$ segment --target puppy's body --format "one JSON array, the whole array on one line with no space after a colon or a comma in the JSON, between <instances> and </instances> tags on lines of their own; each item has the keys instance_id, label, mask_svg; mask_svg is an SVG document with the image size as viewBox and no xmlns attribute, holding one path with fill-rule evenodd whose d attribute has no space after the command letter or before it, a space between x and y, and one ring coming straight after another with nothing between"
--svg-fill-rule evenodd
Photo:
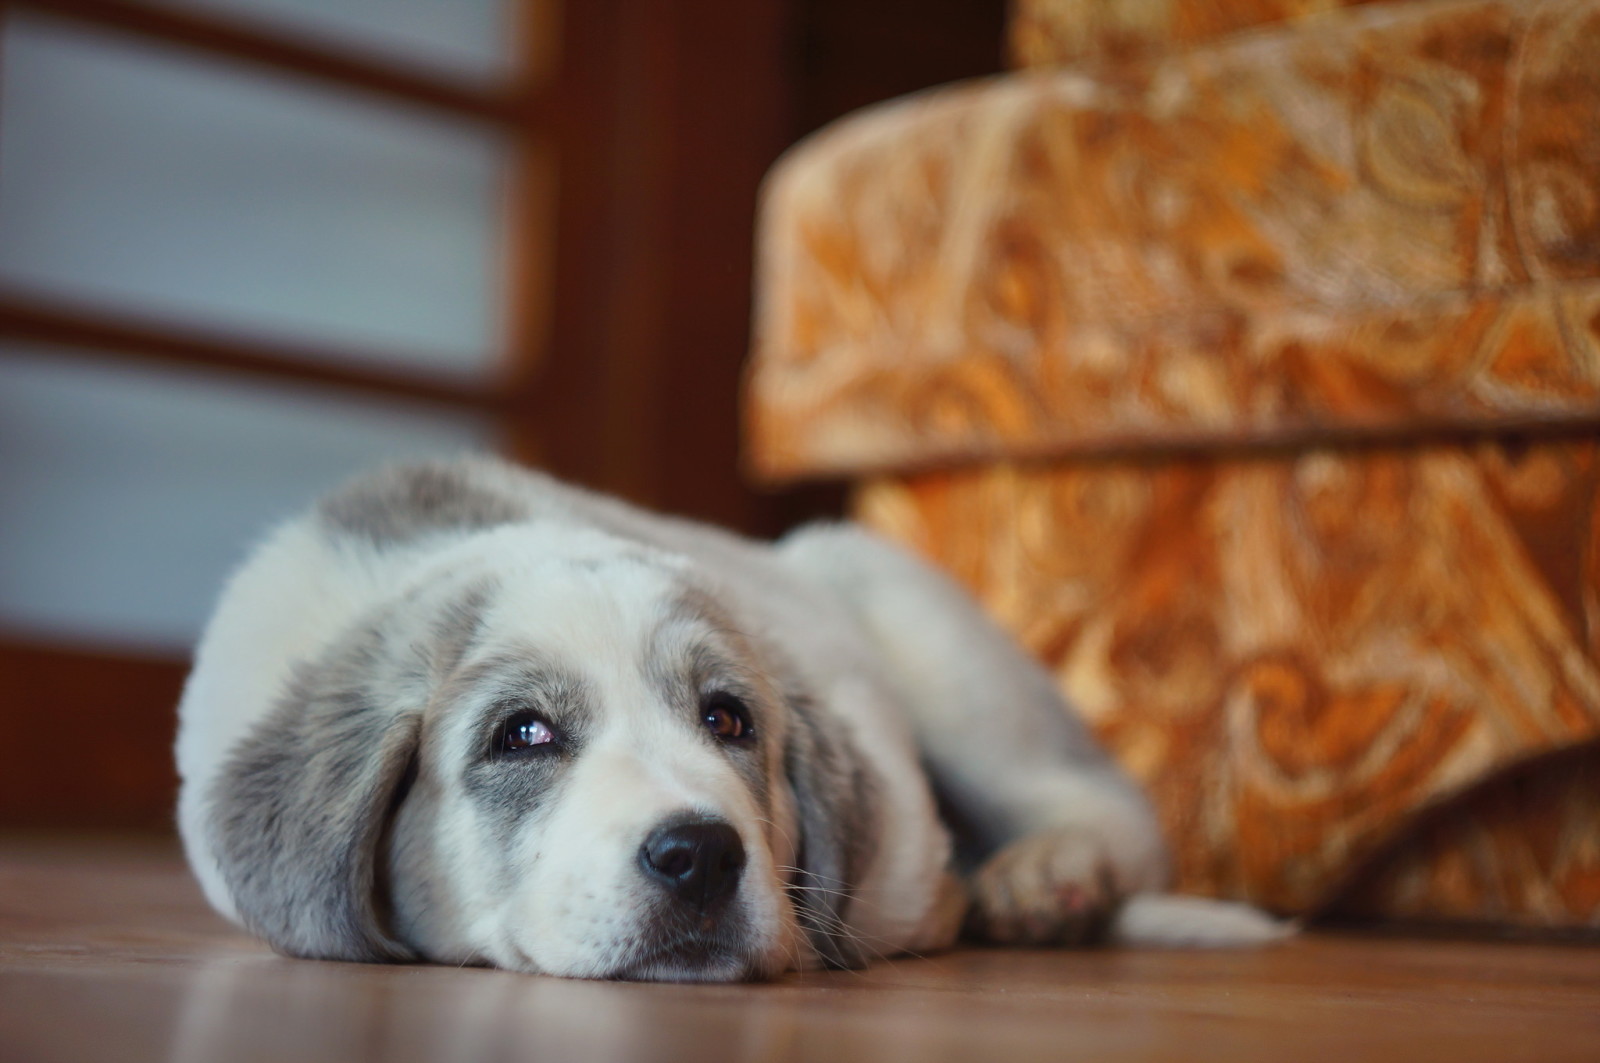
<instances>
[{"instance_id":1,"label":"puppy's body","mask_svg":"<svg viewBox=\"0 0 1600 1063\"><path fill-rule=\"evenodd\" d=\"M966 908L929 778L972 834L962 841L985 862L972 878L974 928L995 940L1044 942L1081 936L1126 897L1159 889L1164 871L1159 837L1146 803L1063 708L1047 677L943 578L860 531L842 526L807 529L772 547L647 513L496 462L472 461L388 471L352 485L277 532L232 580L202 641L180 711L180 825L193 866L214 906L291 954L353 959L426 958L593 977L732 979L951 944ZM1154 936L1270 937L1269 923L1207 907ZM1150 901L1123 907L1127 927L1150 921Z\"/></svg>"}]
</instances>

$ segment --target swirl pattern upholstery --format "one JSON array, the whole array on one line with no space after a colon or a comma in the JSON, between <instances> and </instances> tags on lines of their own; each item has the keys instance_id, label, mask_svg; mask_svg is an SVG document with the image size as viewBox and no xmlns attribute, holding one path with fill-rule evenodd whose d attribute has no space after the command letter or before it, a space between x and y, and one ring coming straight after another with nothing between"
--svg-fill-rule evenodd
<instances>
[{"instance_id":1,"label":"swirl pattern upholstery","mask_svg":"<svg viewBox=\"0 0 1600 1063\"><path fill-rule=\"evenodd\" d=\"M1109 745L1152 790L1177 853L1180 887L1280 909L1600 930L1600 62L1600 0L1019 0L1011 46L1023 69L995 79L944 87L857 113L795 148L772 172L763 209L755 351L747 380L748 462L765 479L850 478L860 518L949 568L1057 674Z\"/></svg>"}]
</instances>

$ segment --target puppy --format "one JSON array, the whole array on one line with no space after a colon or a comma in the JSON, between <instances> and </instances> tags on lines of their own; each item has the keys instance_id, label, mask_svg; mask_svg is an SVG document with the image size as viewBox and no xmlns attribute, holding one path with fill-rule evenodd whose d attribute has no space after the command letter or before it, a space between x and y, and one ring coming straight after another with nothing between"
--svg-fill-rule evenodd
<instances>
[{"instance_id":1,"label":"puppy","mask_svg":"<svg viewBox=\"0 0 1600 1063\"><path fill-rule=\"evenodd\" d=\"M1149 805L1067 710L1049 678L946 578L850 525L811 526L771 546L644 512L490 459L391 469L349 485L273 534L232 578L204 635L179 709L180 826L189 860L212 905L290 956L484 965L575 977L730 981L950 946L961 931L994 944L1069 944L1097 939L1240 944L1280 937L1282 926L1243 906L1161 895L1166 857ZM961 862L935 793L960 831Z\"/></svg>"}]
</instances>

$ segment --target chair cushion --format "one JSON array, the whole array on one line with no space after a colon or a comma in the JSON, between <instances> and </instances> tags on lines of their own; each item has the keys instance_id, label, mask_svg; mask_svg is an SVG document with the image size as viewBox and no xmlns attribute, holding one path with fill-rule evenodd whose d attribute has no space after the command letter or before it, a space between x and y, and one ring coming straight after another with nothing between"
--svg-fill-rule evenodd
<instances>
[{"instance_id":1,"label":"chair cushion","mask_svg":"<svg viewBox=\"0 0 1600 1063\"><path fill-rule=\"evenodd\" d=\"M776 167L764 201L755 351L748 379L749 454L754 471L774 480L990 458L1220 445L1285 444L1600 421L1600 62L1600 0L1472 0L1447 4L1373 4L1222 40L1140 65L1018 74L941 89L857 114L800 146Z\"/></svg>"}]
</instances>

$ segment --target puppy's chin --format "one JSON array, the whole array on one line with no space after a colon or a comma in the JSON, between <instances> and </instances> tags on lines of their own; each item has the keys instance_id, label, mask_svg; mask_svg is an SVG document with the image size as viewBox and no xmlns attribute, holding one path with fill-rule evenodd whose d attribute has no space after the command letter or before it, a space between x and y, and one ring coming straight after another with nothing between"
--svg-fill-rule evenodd
<instances>
[{"instance_id":1,"label":"puppy's chin","mask_svg":"<svg viewBox=\"0 0 1600 1063\"><path fill-rule=\"evenodd\" d=\"M691 940L677 942L646 950L603 976L609 979L634 981L705 982L730 982L759 980L772 977L780 965L768 963L742 949L731 949L708 942Z\"/></svg>"},{"instance_id":2,"label":"puppy's chin","mask_svg":"<svg viewBox=\"0 0 1600 1063\"><path fill-rule=\"evenodd\" d=\"M703 982L733 982L771 979L792 968L795 958L791 935L781 932L774 935L751 930L749 922L737 917L707 931L686 927L678 920L643 919L638 930L615 940L593 942L561 955L541 949L532 942L502 941L484 952L495 966L527 972L573 978L636 981Z\"/></svg>"},{"instance_id":3,"label":"puppy's chin","mask_svg":"<svg viewBox=\"0 0 1600 1063\"><path fill-rule=\"evenodd\" d=\"M698 926L674 914L649 917L634 938L623 947L620 959L601 976L610 979L641 981L714 982L749 981L772 977L786 967L780 953L758 933L753 931L746 912L739 912L717 924Z\"/></svg>"},{"instance_id":4,"label":"puppy's chin","mask_svg":"<svg viewBox=\"0 0 1600 1063\"><path fill-rule=\"evenodd\" d=\"M600 980L723 983L771 979L789 968L783 955L695 940L666 943L655 946L638 946L623 950L623 960L573 959L564 962L542 963L515 946L490 950L490 955L478 958L478 963L526 973Z\"/></svg>"}]
</instances>

